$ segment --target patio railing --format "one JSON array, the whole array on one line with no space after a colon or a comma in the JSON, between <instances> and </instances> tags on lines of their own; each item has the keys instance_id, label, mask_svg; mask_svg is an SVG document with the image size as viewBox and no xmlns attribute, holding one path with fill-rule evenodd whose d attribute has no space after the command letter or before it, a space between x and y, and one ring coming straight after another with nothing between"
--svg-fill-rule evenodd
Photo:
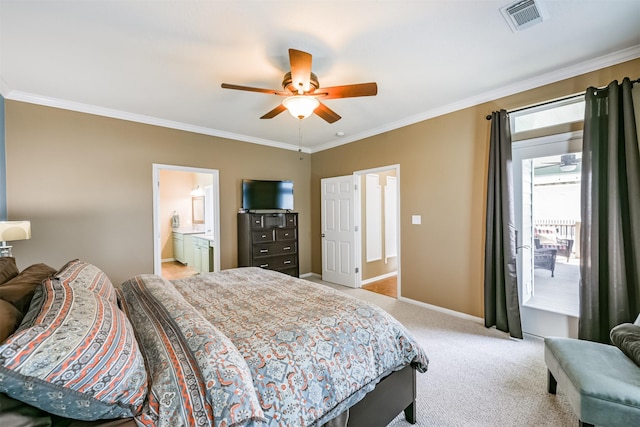
<instances>
[{"instance_id":1,"label":"patio railing","mask_svg":"<svg viewBox=\"0 0 640 427\"><path fill-rule=\"evenodd\" d=\"M534 226L549 227L555 228L558 238L571 239L574 241L573 248L573 252L577 258L579 257L580 235L580 228L581 222L571 219L536 219L534 222Z\"/></svg>"}]
</instances>

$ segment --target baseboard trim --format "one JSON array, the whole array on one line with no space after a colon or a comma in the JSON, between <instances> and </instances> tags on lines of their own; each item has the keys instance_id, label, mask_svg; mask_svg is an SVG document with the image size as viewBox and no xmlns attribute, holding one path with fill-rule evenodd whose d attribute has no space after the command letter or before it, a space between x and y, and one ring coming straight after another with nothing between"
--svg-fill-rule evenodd
<instances>
[{"instance_id":1,"label":"baseboard trim","mask_svg":"<svg viewBox=\"0 0 640 427\"><path fill-rule=\"evenodd\" d=\"M161 262L173 262L177 260L174 258L168 258L166 259L162 259Z\"/></svg>"},{"instance_id":2,"label":"baseboard trim","mask_svg":"<svg viewBox=\"0 0 640 427\"><path fill-rule=\"evenodd\" d=\"M482 318L470 315L460 312L437 306L426 303L408 298L404 297L399 297L398 300L436 311L456 317L471 321L479 324L484 325L484 319ZM300 274L300 278L314 277L322 280L322 275L315 273L312 272L308 273Z\"/></svg>"},{"instance_id":3,"label":"baseboard trim","mask_svg":"<svg viewBox=\"0 0 640 427\"><path fill-rule=\"evenodd\" d=\"M484 319L482 318L470 315L460 312L437 306L404 297L399 297L398 300L416 305L453 316L464 319L472 321L484 325Z\"/></svg>"},{"instance_id":4,"label":"baseboard trim","mask_svg":"<svg viewBox=\"0 0 640 427\"><path fill-rule=\"evenodd\" d=\"M370 279L362 280L361 285L365 285L371 283L391 277L397 276L399 272L396 271L388 273L382 275L371 278Z\"/></svg>"},{"instance_id":5,"label":"baseboard trim","mask_svg":"<svg viewBox=\"0 0 640 427\"><path fill-rule=\"evenodd\" d=\"M319 279L321 279L321 275L311 272L307 272L309 273L304 273L299 276L301 278L315 277Z\"/></svg>"}]
</instances>

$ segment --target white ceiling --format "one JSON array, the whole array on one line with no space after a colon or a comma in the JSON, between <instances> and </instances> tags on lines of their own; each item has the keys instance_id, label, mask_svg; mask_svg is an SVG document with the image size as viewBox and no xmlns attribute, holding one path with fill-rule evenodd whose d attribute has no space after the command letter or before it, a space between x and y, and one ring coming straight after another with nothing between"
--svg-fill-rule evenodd
<instances>
[{"instance_id":1,"label":"white ceiling","mask_svg":"<svg viewBox=\"0 0 640 427\"><path fill-rule=\"evenodd\" d=\"M514 34L499 11L510 0L353 0L321 1L212 0L206 1L0 0L0 92L6 98L94 113L263 144L313 152L404 126L424 119L624 61L640 57L640 0L546 0L550 20ZM221 82L280 90L283 74L289 70L288 47L313 54L313 69L322 87L374 81L378 83L378 96L324 101L343 118L332 125L314 115L300 123L286 112L269 121L258 119L283 99L278 96L222 89Z\"/></svg>"}]
</instances>

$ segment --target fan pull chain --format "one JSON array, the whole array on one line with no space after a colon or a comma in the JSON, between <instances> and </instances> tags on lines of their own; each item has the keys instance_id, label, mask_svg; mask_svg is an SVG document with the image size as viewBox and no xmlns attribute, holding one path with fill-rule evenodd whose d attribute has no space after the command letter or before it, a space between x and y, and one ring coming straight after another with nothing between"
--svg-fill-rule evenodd
<instances>
[{"instance_id":1,"label":"fan pull chain","mask_svg":"<svg viewBox=\"0 0 640 427\"><path fill-rule=\"evenodd\" d=\"M300 158L299 156L299 160L303 160L301 147L302 139L302 119L299 119L299 123L298 121L299 127L299 146L298 151Z\"/></svg>"}]
</instances>

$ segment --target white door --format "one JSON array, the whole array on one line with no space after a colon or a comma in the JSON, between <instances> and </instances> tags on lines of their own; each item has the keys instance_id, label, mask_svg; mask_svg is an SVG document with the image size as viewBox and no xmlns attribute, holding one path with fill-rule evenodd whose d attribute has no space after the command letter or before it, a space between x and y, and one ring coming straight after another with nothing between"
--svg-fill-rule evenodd
<instances>
[{"instance_id":1,"label":"white door","mask_svg":"<svg viewBox=\"0 0 640 427\"><path fill-rule=\"evenodd\" d=\"M354 200L355 180L354 176L345 176L341 177L327 178L321 180L321 222L322 244L322 279L329 282L351 287L356 287L355 252L355 227Z\"/></svg>"},{"instance_id":2,"label":"white door","mask_svg":"<svg viewBox=\"0 0 640 427\"><path fill-rule=\"evenodd\" d=\"M564 165L561 161L565 154L576 153L572 158L579 158L582 142L580 134L564 134L513 143L513 167L515 212L518 237L517 267L522 327L523 332L543 337L552 336L577 337L579 298L578 292L579 280L579 210L580 165ZM572 249L568 255L556 250L554 263L550 262L549 249L538 247L542 236L555 239L551 246L559 239L572 240Z\"/></svg>"}]
</instances>

